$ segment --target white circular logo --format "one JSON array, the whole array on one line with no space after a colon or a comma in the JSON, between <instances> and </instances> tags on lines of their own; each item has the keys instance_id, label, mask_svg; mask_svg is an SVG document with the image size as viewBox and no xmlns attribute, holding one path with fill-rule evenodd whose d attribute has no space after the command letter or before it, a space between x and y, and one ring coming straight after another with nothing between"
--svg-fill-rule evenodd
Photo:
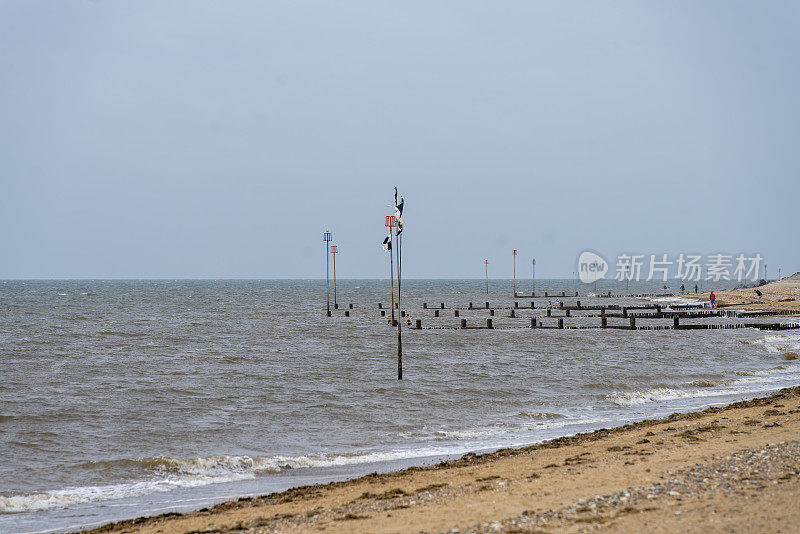
<instances>
[{"instance_id":1,"label":"white circular logo","mask_svg":"<svg viewBox=\"0 0 800 534\"><path fill-rule=\"evenodd\" d=\"M578 258L578 271L581 282L586 283L592 283L598 280L603 279L608 270L608 263L602 257L595 253L590 251L583 251Z\"/></svg>"}]
</instances>

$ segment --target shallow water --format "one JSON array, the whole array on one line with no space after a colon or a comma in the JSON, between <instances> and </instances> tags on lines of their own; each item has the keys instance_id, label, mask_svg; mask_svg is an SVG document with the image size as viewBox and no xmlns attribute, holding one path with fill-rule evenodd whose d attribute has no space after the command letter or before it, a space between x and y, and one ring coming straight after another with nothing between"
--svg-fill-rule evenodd
<instances>
[{"instance_id":1,"label":"shallow water","mask_svg":"<svg viewBox=\"0 0 800 534\"><path fill-rule=\"evenodd\" d=\"M799 382L800 362L784 359L785 352L800 350L800 334L749 329L678 331L572 330L403 330L404 381L396 381L396 332L378 315L377 302L388 308L388 281L337 281L337 298L342 307L354 302L351 318L338 309L331 318L324 317L325 282L313 281L0 281L0 532L63 529L172 509L195 508L216 500L277 489L476 450L523 444L573 432L751 397ZM403 305L427 325L458 325L450 309L437 321L421 302L466 305L469 301L511 304L511 281L492 281L488 298L482 281L409 281L403 282ZM537 280L537 291L580 291L582 303L593 303L586 288L566 280ZM495 326L523 325L498 311ZM461 315L482 322L487 313L472 310ZM640 284L630 292L655 292L659 286Z\"/></svg>"}]
</instances>

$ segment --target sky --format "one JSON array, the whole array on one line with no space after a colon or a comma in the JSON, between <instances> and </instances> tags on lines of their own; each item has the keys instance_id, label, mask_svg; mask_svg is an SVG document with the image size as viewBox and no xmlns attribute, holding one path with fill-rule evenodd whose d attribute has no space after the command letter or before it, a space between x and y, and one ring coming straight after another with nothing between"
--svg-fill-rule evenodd
<instances>
[{"instance_id":1,"label":"sky","mask_svg":"<svg viewBox=\"0 0 800 534\"><path fill-rule=\"evenodd\" d=\"M537 277L571 277L581 251L596 251L613 263L617 253L762 254L773 274L800 271L799 223L800 173L800 5L795 2L691 1L662 2L412 1L76 1L0 0L0 278L325 278L325 229L334 233L338 278L387 278L389 261L381 248L396 186L404 198L403 273L405 278L483 278L485 258L492 278L512 277L512 249L518 249L518 276L526 275L535 257Z\"/></svg>"}]
</instances>

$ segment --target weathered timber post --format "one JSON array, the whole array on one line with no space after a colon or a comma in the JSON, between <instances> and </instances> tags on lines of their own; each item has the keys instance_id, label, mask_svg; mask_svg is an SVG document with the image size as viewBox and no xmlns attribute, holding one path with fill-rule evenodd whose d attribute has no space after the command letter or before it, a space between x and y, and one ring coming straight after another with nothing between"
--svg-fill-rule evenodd
<instances>
[{"instance_id":1,"label":"weathered timber post","mask_svg":"<svg viewBox=\"0 0 800 534\"><path fill-rule=\"evenodd\" d=\"M461 319L461 328L463 329L467 328L466 319Z\"/></svg>"},{"instance_id":2,"label":"weathered timber post","mask_svg":"<svg viewBox=\"0 0 800 534\"><path fill-rule=\"evenodd\" d=\"M487 318L486 322L487 326L487 329L492 329L493 327L492 319L491 318Z\"/></svg>"}]
</instances>

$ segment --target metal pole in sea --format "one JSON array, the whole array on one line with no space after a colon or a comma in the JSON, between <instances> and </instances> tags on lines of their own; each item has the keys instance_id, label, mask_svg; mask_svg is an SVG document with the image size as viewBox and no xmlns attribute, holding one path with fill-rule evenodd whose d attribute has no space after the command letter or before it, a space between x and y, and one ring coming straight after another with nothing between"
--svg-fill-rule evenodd
<instances>
[{"instance_id":1,"label":"metal pole in sea","mask_svg":"<svg viewBox=\"0 0 800 534\"><path fill-rule=\"evenodd\" d=\"M398 292L398 306L397 339L397 362L398 380L402 380L402 348L401 325L402 321L401 300L401 266L402 238L401 234L402 230L402 208L403 204L402 197L399 205L397 201L398 192L396 186L394 193L395 201L395 223L396 229L395 234L398 243L397 258L397 268L398 276L397 280Z\"/></svg>"},{"instance_id":2,"label":"metal pole in sea","mask_svg":"<svg viewBox=\"0 0 800 534\"><path fill-rule=\"evenodd\" d=\"M328 231L324 231L323 238L326 244L326 290L327 312L327 316L331 316L330 306L329 277L329 254L330 242L332 239L332 234Z\"/></svg>"},{"instance_id":3,"label":"metal pole in sea","mask_svg":"<svg viewBox=\"0 0 800 534\"><path fill-rule=\"evenodd\" d=\"M513 251L513 260L514 265L513 270L513 295L515 298L517 294L516 291L515 277L516 269L515 264L516 266L516 259L517 251L515 248Z\"/></svg>"},{"instance_id":4,"label":"metal pole in sea","mask_svg":"<svg viewBox=\"0 0 800 534\"><path fill-rule=\"evenodd\" d=\"M486 286L486 290L487 296L489 292L488 285L488 259L485 259L485 268Z\"/></svg>"},{"instance_id":5,"label":"metal pole in sea","mask_svg":"<svg viewBox=\"0 0 800 534\"><path fill-rule=\"evenodd\" d=\"M338 251L338 245L331 245L331 253L333 256L333 270L334 292L334 309L338 309L337 295L336 284L336 274L335 261L336 255Z\"/></svg>"}]
</instances>

